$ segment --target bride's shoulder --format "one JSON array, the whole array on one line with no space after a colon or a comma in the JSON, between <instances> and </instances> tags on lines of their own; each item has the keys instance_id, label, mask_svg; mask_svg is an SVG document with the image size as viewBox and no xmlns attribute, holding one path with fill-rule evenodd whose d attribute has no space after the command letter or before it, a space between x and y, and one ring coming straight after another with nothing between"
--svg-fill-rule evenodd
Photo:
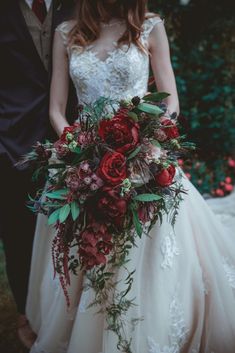
<instances>
[{"instance_id":1,"label":"bride's shoulder","mask_svg":"<svg viewBox=\"0 0 235 353\"><path fill-rule=\"evenodd\" d=\"M142 37L144 41L147 41L149 37L150 34L155 27L160 24L164 24L164 20L162 19L161 19L160 15L153 13L148 12L146 14L142 29Z\"/></svg>"},{"instance_id":2,"label":"bride's shoulder","mask_svg":"<svg viewBox=\"0 0 235 353\"><path fill-rule=\"evenodd\" d=\"M160 15L155 13L147 12L145 16L145 19L143 25L144 30L147 29L147 31L150 27L151 29L156 25L162 23L164 23L164 21L160 16Z\"/></svg>"},{"instance_id":3,"label":"bride's shoulder","mask_svg":"<svg viewBox=\"0 0 235 353\"><path fill-rule=\"evenodd\" d=\"M74 20L68 20L70 21L65 21L58 25L55 31L60 33L60 36L61 34L63 40L66 41L67 41L68 34L69 34L72 29L73 29L76 24L76 21Z\"/></svg>"}]
</instances>

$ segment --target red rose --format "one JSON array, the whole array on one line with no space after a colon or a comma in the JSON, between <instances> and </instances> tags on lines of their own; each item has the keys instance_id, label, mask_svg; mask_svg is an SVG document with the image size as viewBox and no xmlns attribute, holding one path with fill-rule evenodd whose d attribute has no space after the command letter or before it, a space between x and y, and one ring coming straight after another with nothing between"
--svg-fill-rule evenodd
<instances>
[{"instance_id":1,"label":"red rose","mask_svg":"<svg viewBox=\"0 0 235 353\"><path fill-rule=\"evenodd\" d=\"M171 165L166 169L162 169L155 177L156 183L163 187L165 187L170 186L173 182L173 181L175 174L176 170L174 166L172 165Z\"/></svg>"},{"instance_id":2,"label":"red rose","mask_svg":"<svg viewBox=\"0 0 235 353\"><path fill-rule=\"evenodd\" d=\"M117 152L112 152L114 153L107 152L104 156L100 163L99 172L100 175L103 180L109 184L114 185L120 184L126 177L127 173L126 168L126 162L125 158L122 154Z\"/></svg>"},{"instance_id":3,"label":"red rose","mask_svg":"<svg viewBox=\"0 0 235 353\"><path fill-rule=\"evenodd\" d=\"M127 114L128 110L126 109L121 109L112 119L108 120L102 120L100 123L98 133L102 140L112 147L116 151L121 153L125 153L135 148L139 141L139 125L130 118L129 118Z\"/></svg>"},{"instance_id":4,"label":"red rose","mask_svg":"<svg viewBox=\"0 0 235 353\"><path fill-rule=\"evenodd\" d=\"M161 123L164 127L162 129L166 135L167 137L167 139L174 139L178 137L179 137L179 132L177 127L174 122L170 119L163 119Z\"/></svg>"},{"instance_id":5,"label":"red rose","mask_svg":"<svg viewBox=\"0 0 235 353\"><path fill-rule=\"evenodd\" d=\"M106 217L116 224L116 225L121 226L123 222L125 214L126 214L127 210L127 201L125 198L121 197L119 192L118 190L111 187L105 187L102 189L102 193L98 201L98 211L105 217Z\"/></svg>"}]
</instances>

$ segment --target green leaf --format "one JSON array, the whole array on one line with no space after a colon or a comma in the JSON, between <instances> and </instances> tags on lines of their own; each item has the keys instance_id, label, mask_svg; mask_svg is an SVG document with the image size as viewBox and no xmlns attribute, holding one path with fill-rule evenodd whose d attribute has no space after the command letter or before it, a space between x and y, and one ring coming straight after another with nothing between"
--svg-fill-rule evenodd
<instances>
[{"instance_id":1,"label":"green leaf","mask_svg":"<svg viewBox=\"0 0 235 353\"><path fill-rule=\"evenodd\" d=\"M147 103L140 103L137 107L140 111L153 115L159 116L160 114L164 113L162 109L161 109L157 106Z\"/></svg>"},{"instance_id":2,"label":"green leaf","mask_svg":"<svg viewBox=\"0 0 235 353\"><path fill-rule=\"evenodd\" d=\"M61 223L65 222L69 215L70 211L70 205L68 204L64 205L60 210L59 215L59 219Z\"/></svg>"},{"instance_id":3,"label":"green leaf","mask_svg":"<svg viewBox=\"0 0 235 353\"><path fill-rule=\"evenodd\" d=\"M59 219L60 209L58 209L53 212L51 214L48 219L48 224L51 225L55 224Z\"/></svg>"},{"instance_id":4,"label":"green leaf","mask_svg":"<svg viewBox=\"0 0 235 353\"><path fill-rule=\"evenodd\" d=\"M77 146L76 148L72 149L72 152L77 154L81 154L81 148Z\"/></svg>"},{"instance_id":5,"label":"green leaf","mask_svg":"<svg viewBox=\"0 0 235 353\"><path fill-rule=\"evenodd\" d=\"M151 140L151 143L155 146L161 148L161 144L156 140L152 139L154 140Z\"/></svg>"},{"instance_id":6,"label":"green leaf","mask_svg":"<svg viewBox=\"0 0 235 353\"><path fill-rule=\"evenodd\" d=\"M136 122L138 122L139 118L138 120L138 115L137 114L133 112L129 112L128 115L128 116Z\"/></svg>"},{"instance_id":7,"label":"green leaf","mask_svg":"<svg viewBox=\"0 0 235 353\"><path fill-rule=\"evenodd\" d=\"M159 102L163 100L169 96L170 96L170 94L165 92L157 92L147 95L144 97L143 98L144 101L155 102Z\"/></svg>"},{"instance_id":8,"label":"green leaf","mask_svg":"<svg viewBox=\"0 0 235 353\"><path fill-rule=\"evenodd\" d=\"M134 200L142 202L151 202L160 200L162 197L160 195L152 194L140 194L136 196L135 195Z\"/></svg>"},{"instance_id":9,"label":"green leaf","mask_svg":"<svg viewBox=\"0 0 235 353\"><path fill-rule=\"evenodd\" d=\"M141 148L141 146L137 147L132 153L131 152L127 159L127 160L134 159L132 158L136 157L136 155L140 152Z\"/></svg>"},{"instance_id":10,"label":"green leaf","mask_svg":"<svg viewBox=\"0 0 235 353\"><path fill-rule=\"evenodd\" d=\"M62 190L58 190L48 193L46 193L46 197L50 198L51 199L57 199L61 200L65 199L67 194L68 194L68 189L60 189Z\"/></svg>"},{"instance_id":11,"label":"green leaf","mask_svg":"<svg viewBox=\"0 0 235 353\"><path fill-rule=\"evenodd\" d=\"M73 220L74 221L77 219L80 213L80 210L77 202L75 201L74 200L71 204L71 212Z\"/></svg>"},{"instance_id":12,"label":"green leaf","mask_svg":"<svg viewBox=\"0 0 235 353\"><path fill-rule=\"evenodd\" d=\"M137 211L132 207L131 210L132 210L133 218L133 223L135 227L135 229L137 233L137 235L141 238L143 231L142 226L138 217Z\"/></svg>"}]
</instances>

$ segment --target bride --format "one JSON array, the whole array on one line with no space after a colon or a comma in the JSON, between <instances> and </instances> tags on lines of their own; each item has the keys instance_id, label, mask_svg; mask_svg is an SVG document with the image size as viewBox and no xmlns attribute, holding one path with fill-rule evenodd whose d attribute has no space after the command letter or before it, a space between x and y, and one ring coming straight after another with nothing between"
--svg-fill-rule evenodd
<instances>
[{"instance_id":1,"label":"bride","mask_svg":"<svg viewBox=\"0 0 235 353\"><path fill-rule=\"evenodd\" d=\"M127 265L130 271L136 270L130 296L135 299L136 305L130 308L126 320L138 317L142 317L134 331L128 326L127 337L132 338L131 353L235 353L235 240L229 230L225 230L197 191L187 179L183 178L184 189L188 190L181 205L174 232L165 218L162 225L156 224L148 236L138 240L137 246L131 250L130 256L131 260ZM55 37L50 109L51 122L59 137L68 123L65 116L69 77L73 80L80 103L90 103L102 96L120 100L144 95L147 89L150 62L154 74L158 90L172 93L166 100L170 113L179 111L178 99L175 81L170 59L169 48L163 21L156 15L146 12L146 0L78 0L77 5L77 12L75 20L62 23L57 29ZM31 326L37 334L37 339L31 349L30 353L119 353L116 336L106 329L106 322L103 314L97 314L99 307L88 307L93 298L92 289L84 290L85 277L81 272L76 276L72 276L69 291L71 306L67 308L64 294L57 277L53 280L53 269L51 255L51 245L55 232L53 228L48 226L46 216L39 215L33 255L27 307L27 313ZM122 274L120 270L117 276L121 284Z\"/></svg>"}]
</instances>

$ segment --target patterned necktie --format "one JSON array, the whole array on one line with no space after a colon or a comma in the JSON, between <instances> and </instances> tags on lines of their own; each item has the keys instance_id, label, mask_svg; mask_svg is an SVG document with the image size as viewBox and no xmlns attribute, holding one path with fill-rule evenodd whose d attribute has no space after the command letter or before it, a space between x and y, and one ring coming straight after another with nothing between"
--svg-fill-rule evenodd
<instances>
[{"instance_id":1,"label":"patterned necktie","mask_svg":"<svg viewBox=\"0 0 235 353\"><path fill-rule=\"evenodd\" d=\"M35 14L38 18L41 23L43 23L45 19L47 14L47 10L46 5L44 0L34 0L33 2L32 9Z\"/></svg>"}]
</instances>

